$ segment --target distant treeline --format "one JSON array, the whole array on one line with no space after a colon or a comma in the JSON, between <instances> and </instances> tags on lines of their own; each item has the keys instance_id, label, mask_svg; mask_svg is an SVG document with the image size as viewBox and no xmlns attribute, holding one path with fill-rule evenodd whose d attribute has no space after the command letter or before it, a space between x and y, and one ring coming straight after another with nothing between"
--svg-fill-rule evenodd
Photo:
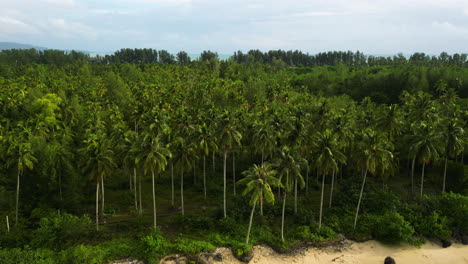
<instances>
[{"instance_id":1,"label":"distant treeline","mask_svg":"<svg viewBox=\"0 0 468 264\"><path fill-rule=\"evenodd\" d=\"M408 64L439 67L440 66L453 66L468 67L468 54L462 53L463 54L456 53L451 55L446 52L442 52L439 56L430 55L418 52L408 57L400 53L393 56L380 56L366 55L359 51L354 52L350 51L335 51L323 52L312 55L298 51L272 50L267 52L263 52L259 50L251 50L246 53L239 51L235 52L229 59L241 64L254 63L264 63L274 65L294 66L298 67L303 66L321 66L342 64L349 66L369 66L402 65ZM33 49L20 49L4 50L0 52L0 63L4 63L22 65L33 63L42 64L51 64L62 65L79 61L85 61L97 64L134 63L141 64L149 64L153 63L187 65L194 62L220 60L216 52L208 51L203 51L198 59L193 62L187 52L181 51L174 55L166 50L144 49L132 49L127 48L117 51L113 55L96 56L91 56L85 53L74 51L69 52L60 50L45 50L41 51Z\"/></svg>"}]
</instances>

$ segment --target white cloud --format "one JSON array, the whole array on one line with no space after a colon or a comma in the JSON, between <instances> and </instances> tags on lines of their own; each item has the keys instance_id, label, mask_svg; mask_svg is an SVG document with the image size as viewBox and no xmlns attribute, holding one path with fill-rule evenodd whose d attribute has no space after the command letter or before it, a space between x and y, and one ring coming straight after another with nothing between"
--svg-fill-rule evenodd
<instances>
[{"instance_id":1,"label":"white cloud","mask_svg":"<svg viewBox=\"0 0 468 264\"><path fill-rule=\"evenodd\" d=\"M46 4L53 5L59 7L74 7L78 6L78 3L76 1L72 0L43 0Z\"/></svg>"},{"instance_id":2,"label":"white cloud","mask_svg":"<svg viewBox=\"0 0 468 264\"><path fill-rule=\"evenodd\" d=\"M468 8L464 10L464 14L467 16L468 16Z\"/></svg>"},{"instance_id":3,"label":"white cloud","mask_svg":"<svg viewBox=\"0 0 468 264\"><path fill-rule=\"evenodd\" d=\"M445 21L446 22L440 22L436 21L432 23L432 26L436 29L442 31L451 35L455 35L459 37L468 38L468 28L461 27Z\"/></svg>"},{"instance_id":4,"label":"white cloud","mask_svg":"<svg viewBox=\"0 0 468 264\"><path fill-rule=\"evenodd\" d=\"M73 22L67 21L61 18L49 18L46 23L45 28L49 30L53 34L59 37L64 38L73 38L77 39L84 38L90 40L96 40L98 33L97 31L90 27L78 22Z\"/></svg>"},{"instance_id":5,"label":"white cloud","mask_svg":"<svg viewBox=\"0 0 468 264\"><path fill-rule=\"evenodd\" d=\"M3 33L22 33L33 34L38 33L38 30L32 26L20 20L9 17L0 17L0 32Z\"/></svg>"}]
</instances>

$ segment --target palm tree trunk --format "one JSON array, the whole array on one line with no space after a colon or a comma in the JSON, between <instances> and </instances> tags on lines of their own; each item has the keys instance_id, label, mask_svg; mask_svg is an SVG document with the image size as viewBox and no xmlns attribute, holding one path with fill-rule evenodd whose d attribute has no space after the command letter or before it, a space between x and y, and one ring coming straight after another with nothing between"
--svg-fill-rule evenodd
<instances>
[{"instance_id":1,"label":"palm tree trunk","mask_svg":"<svg viewBox=\"0 0 468 264\"><path fill-rule=\"evenodd\" d=\"M172 196L171 205L174 206L174 200L175 202L174 195L174 169L172 161L171 163L171 184Z\"/></svg>"},{"instance_id":2,"label":"palm tree trunk","mask_svg":"<svg viewBox=\"0 0 468 264\"><path fill-rule=\"evenodd\" d=\"M294 214L297 214L297 194L298 190L297 185L298 184L297 181L297 175L294 180L294 190L295 188L294 193L295 191L294 196Z\"/></svg>"},{"instance_id":3,"label":"palm tree trunk","mask_svg":"<svg viewBox=\"0 0 468 264\"><path fill-rule=\"evenodd\" d=\"M129 177L129 189L132 193L133 191L132 176L130 172Z\"/></svg>"},{"instance_id":4,"label":"palm tree trunk","mask_svg":"<svg viewBox=\"0 0 468 264\"><path fill-rule=\"evenodd\" d=\"M59 170L59 179L58 177L59 183L59 198L61 202L63 200L62 193L62 170Z\"/></svg>"},{"instance_id":5,"label":"palm tree trunk","mask_svg":"<svg viewBox=\"0 0 468 264\"><path fill-rule=\"evenodd\" d=\"M357 207L356 212L354 223L354 229L356 229L357 220L360 206L361 201L364 188L367 174L367 169L366 169L363 176L363 180L360 192L360 194Z\"/></svg>"},{"instance_id":6,"label":"palm tree trunk","mask_svg":"<svg viewBox=\"0 0 468 264\"><path fill-rule=\"evenodd\" d=\"M420 192L420 196L422 199L423 191L424 180L425 168L425 162L423 161L422 169L421 182Z\"/></svg>"},{"instance_id":7,"label":"palm tree trunk","mask_svg":"<svg viewBox=\"0 0 468 264\"><path fill-rule=\"evenodd\" d=\"M443 181L442 192L445 192L446 176L447 168L448 157L446 154L445 164L444 168Z\"/></svg>"},{"instance_id":8,"label":"palm tree trunk","mask_svg":"<svg viewBox=\"0 0 468 264\"><path fill-rule=\"evenodd\" d=\"M134 189L133 193L134 191L134 198L135 208L138 212L138 206L137 191L136 180L137 174L136 167L134 167L134 171L133 180L134 184L133 185Z\"/></svg>"},{"instance_id":9,"label":"palm tree trunk","mask_svg":"<svg viewBox=\"0 0 468 264\"><path fill-rule=\"evenodd\" d=\"M195 162L194 160L192 163L193 170L194 184L195 186L197 183L196 171L195 167L196 169Z\"/></svg>"},{"instance_id":10,"label":"palm tree trunk","mask_svg":"<svg viewBox=\"0 0 468 264\"><path fill-rule=\"evenodd\" d=\"M20 175L22 174L22 170L20 169L19 168L17 175L17 180L16 197L15 215L15 225L19 224L18 223L18 219L19 205L19 199L20 181Z\"/></svg>"},{"instance_id":11,"label":"palm tree trunk","mask_svg":"<svg viewBox=\"0 0 468 264\"><path fill-rule=\"evenodd\" d=\"M235 167L235 155L233 151L233 161L232 159L233 165L232 163L233 167L233 194L236 195L236 182Z\"/></svg>"},{"instance_id":12,"label":"palm tree trunk","mask_svg":"<svg viewBox=\"0 0 468 264\"><path fill-rule=\"evenodd\" d=\"M227 156L227 152L225 149L224 154L224 186L223 202L224 218L228 217L227 216L226 209L226 168Z\"/></svg>"},{"instance_id":13,"label":"palm tree trunk","mask_svg":"<svg viewBox=\"0 0 468 264\"><path fill-rule=\"evenodd\" d=\"M101 200L102 204L101 209L101 216L103 220L103 223L105 223L104 214L105 197L104 186L104 181L102 176L101 178L101 187L102 191L101 196Z\"/></svg>"},{"instance_id":14,"label":"palm tree trunk","mask_svg":"<svg viewBox=\"0 0 468 264\"><path fill-rule=\"evenodd\" d=\"M321 228L322 218L323 210L323 206L324 190L325 177L325 173L324 171L322 179L321 196L320 206L319 221L319 231Z\"/></svg>"},{"instance_id":15,"label":"palm tree trunk","mask_svg":"<svg viewBox=\"0 0 468 264\"><path fill-rule=\"evenodd\" d=\"M156 219L156 209L155 192L155 181L154 170L152 170L152 192L153 208L153 213L154 225L154 229L156 229L157 220Z\"/></svg>"},{"instance_id":16,"label":"palm tree trunk","mask_svg":"<svg viewBox=\"0 0 468 264\"><path fill-rule=\"evenodd\" d=\"M282 215L281 233L281 238L283 242L284 240L284 227L285 213L286 197L286 192L284 192L283 200Z\"/></svg>"},{"instance_id":17,"label":"palm tree trunk","mask_svg":"<svg viewBox=\"0 0 468 264\"><path fill-rule=\"evenodd\" d=\"M250 217L248 229L247 234L246 240L246 244L248 244L250 233L251 228L252 224L252 222L254 214L256 204L256 200L253 205Z\"/></svg>"},{"instance_id":18,"label":"palm tree trunk","mask_svg":"<svg viewBox=\"0 0 468 264\"><path fill-rule=\"evenodd\" d=\"M212 168L214 174L215 171L215 151L213 151L212 154L212 161L213 165Z\"/></svg>"},{"instance_id":19,"label":"palm tree trunk","mask_svg":"<svg viewBox=\"0 0 468 264\"><path fill-rule=\"evenodd\" d=\"M204 193L204 199L206 200L207 195L206 184L206 155L204 155L203 158L203 177Z\"/></svg>"},{"instance_id":20,"label":"palm tree trunk","mask_svg":"<svg viewBox=\"0 0 468 264\"><path fill-rule=\"evenodd\" d=\"M263 189L261 190L260 205L260 215L263 216Z\"/></svg>"},{"instance_id":21,"label":"palm tree trunk","mask_svg":"<svg viewBox=\"0 0 468 264\"><path fill-rule=\"evenodd\" d=\"M329 208L331 208L332 204L333 193L334 187L334 185L335 171L334 169L332 173L331 186L330 192L329 203Z\"/></svg>"},{"instance_id":22,"label":"palm tree trunk","mask_svg":"<svg viewBox=\"0 0 468 264\"><path fill-rule=\"evenodd\" d=\"M184 216L184 206L183 191L183 179L184 181L183 171L181 174L181 204L182 216Z\"/></svg>"},{"instance_id":23,"label":"palm tree trunk","mask_svg":"<svg viewBox=\"0 0 468 264\"><path fill-rule=\"evenodd\" d=\"M141 172L138 178L139 178L139 215L142 216L142 186L141 182L142 178Z\"/></svg>"},{"instance_id":24,"label":"palm tree trunk","mask_svg":"<svg viewBox=\"0 0 468 264\"><path fill-rule=\"evenodd\" d=\"M95 214L96 213L95 217L96 227L96 231L99 231L99 180L97 180L96 185L96 210Z\"/></svg>"},{"instance_id":25,"label":"palm tree trunk","mask_svg":"<svg viewBox=\"0 0 468 264\"><path fill-rule=\"evenodd\" d=\"M413 194L414 191L414 173L415 163L416 157L414 157L412 161L411 170L411 190Z\"/></svg>"}]
</instances>

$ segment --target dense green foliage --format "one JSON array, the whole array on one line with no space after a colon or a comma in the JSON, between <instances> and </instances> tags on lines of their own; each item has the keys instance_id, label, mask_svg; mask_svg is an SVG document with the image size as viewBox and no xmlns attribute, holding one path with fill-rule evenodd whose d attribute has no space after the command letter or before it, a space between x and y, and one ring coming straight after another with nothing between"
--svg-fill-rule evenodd
<instances>
[{"instance_id":1,"label":"dense green foliage","mask_svg":"<svg viewBox=\"0 0 468 264\"><path fill-rule=\"evenodd\" d=\"M468 233L468 179L464 164L464 149L467 144L468 108L468 72L466 56L441 54L437 59L416 53L408 60L401 56L386 59L367 57L360 53L325 53L312 56L298 52L237 52L230 60L219 60L216 53L207 51L192 62L185 52L174 56L165 51L127 49L103 58L91 58L81 53L52 51L1 51L0 59L0 262L5 263L100 263L122 257L144 258L151 261L170 253L194 254L221 246L230 246L238 257L248 254L254 243L265 243L281 251L304 241L320 242L337 239L340 234L359 240L376 239L390 243L404 242L418 244L426 237L457 238Z\"/></svg>"}]
</instances>

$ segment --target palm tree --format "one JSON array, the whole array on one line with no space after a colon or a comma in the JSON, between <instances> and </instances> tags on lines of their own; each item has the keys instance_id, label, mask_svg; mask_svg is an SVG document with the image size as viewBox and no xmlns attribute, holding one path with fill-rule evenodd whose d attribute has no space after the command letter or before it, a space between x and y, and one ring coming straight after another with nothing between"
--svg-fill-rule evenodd
<instances>
[{"instance_id":1,"label":"palm tree","mask_svg":"<svg viewBox=\"0 0 468 264\"><path fill-rule=\"evenodd\" d=\"M448 120L443 127L443 139L445 143L444 153L445 155L445 163L444 168L443 179L442 192L445 192L446 178L447 166L447 162L449 157L453 158L462 153L464 148L463 141L464 131L462 127L458 124L457 120Z\"/></svg>"},{"instance_id":2,"label":"palm tree","mask_svg":"<svg viewBox=\"0 0 468 264\"><path fill-rule=\"evenodd\" d=\"M205 201L206 199L207 194L206 185L206 157L209 153L211 150L214 153L217 148L216 144L212 137L209 129L205 122L203 124L198 127L198 147L200 151L203 155L203 175L204 197Z\"/></svg>"},{"instance_id":3,"label":"palm tree","mask_svg":"<svg viewBox=\"0 0 468 264\"><path fill-rule=\"evenodd\" d=\"M12 134L9 138L9 148L7 149L7 153L11 158L7 161L7 165L10 166L13 164L16 164L17 170L16 200L15 207L15 225L19 224L18 223L19 202L20 182L20 178L26 168L32 170L37 160L32 150L32 145L30 141L31 134L31 130L19 123L18 129L21 129L13 136Z\"/></svg>"},{"instance_id":4,"label":"palm tree","mask_svg":"<svg viewBox=\"0 0 468 264\"><path fill-rule=\"evenodd\" d=\"M316 165L318 173L323 175L322 176L321 199L320 203L319 226L319 230L321 227L323 211L323 201L324 191L325 177L326 175L338 170L338 163L340 162L344 164L346 163L346 158L340 150L338 141L336 136L328 128L325 131L321 133L319 132L315 135L313 141L315 146L316 152Z\"/></svg>"},{"instance_id":5,"label":"palm tree","mask_svg":"<svg viewBox=\"0 0 468 264\"><path fill-rule=\"evenodd\" d=\"M422 163L422 168L420 190L420 198L423 194L424 179L425 173L425 167L429 162L438 158L441 151L441 137L440 133L431 126L423 122L417 126L415 130L415 134L412 135L411 140L411 145L409 151L416 158Z\"/></svg>"},{"instance_id":6,"label":"palm tree","mask_svg":"<svg viewBox=\"0 0 468 264\"><path fill-rule=\"evenodd\" d=\"M177 137L174 142L174 164L181 176L180 186L181 202L181 212L183 216L185 212L184 207L184 192L183 194L184 186L184 172L190 171L192 168L192 160L195 160L197 158L196 151L197 153L197 148L196 144L192 143L187 143L185 139L181 137Z\"/></svg>"},{"instance_id":7,"label":"palm tree","mask_svg":"<svg viewBox=\"0 0 468 264\"><path fill-rule=\"evenodd\" d=\"M111 142L107 139L99 139L96 134L88 134L85 142L86 146L81 151L87 156L86 163L84 169L89 172L89 176L96 181L96 230L99 231L99 196L100 184L104 183L104 178L109 177L113 169L116 165L113 159L114 152L110 149ZM102 199L101 216L104 217L104 189L103 185L101 185L102 193L101 197Z\"/></svg>"},{"instance_id":8,"label":"palm tree","mask_svg":"<svg viewBox=\"0 0 468 264\"><path fill-rule=\"evenodd\" d=\"M280 181L284 190L283 197L282 220L281 237L284 242L284 227L285 211L286 199L287 193L292 191L293 185L297 188L297 182L301 187L301 188L305 186L305 182L301 174L300 160L296 157L296 153L292 152L287 146L283 146L279 152L279 156L277 162L279 169L280 177ZM297 211L297 200L295 200L295 214Z\"/></svg>"},{"instance_id":9,"label":"palm tree","mask_svg":"<svg viewBox=\"0 0 468 264\"><path fill-rule=\"evenodd\" d=\"M224 213L224 218L228 217L227 216L226 207L226 179L227 181L226 172L227 158L228 152L232 150L236 145L240 145L241 140L242 136L240 132L236 130L235 123L229 112L226 109L222 115L221 115L219 123L220 127L219 146L224 155L224 166L223 170L224 174L223 173L224 185L223 205Z\"/></svg>"},{"instance_id":10,"label":"palm tree","mask_svg":"<svg viewBox=\"0 0 468 264\"><path fill-rule=\"evenodd\" d=\"M167 163L167 158L171 158L171 153L161 141L160 136L153 136L146 134L143 141L144 143L141 147L143 151L144 161L143 167L144 169L144 173L146 174L151 170L152 180L152 191L154 228L156 229L156 212L155 189L155 172L160 173L166 169ZM137 159L137 164L139 161Z\"/></svg>"},{"instance_id":11,"label":"palm tree","mask_svg":"<svg viewBox=\"0 0 468 264\"><path fill-rule=\"evenodd\" d=\"M251 227L256 204L258 200L264 199L268 203L274 203L274 195L271 188L273 186L279 186L281 185L280 181L276 178L276 172L271 164L267 163L263 163L263 164L259 166L255 164L248 170L244 172L245 178L239 180L237 184L242 185L246 185L246 187L242 194L244 196L250 195L250 202L249 202L252 207L246 239L246 244L248 244Z\"/></svg>"},{"instance_id":12,"label":"palm tree","mask_svg":"<svg viewBox=\"0 0 468 264\"><path fill-rule=\"evenodd\" d=\"M355 216L354 225L354 229L356 228L357 220L365 184L366 180L367 173L369 172L374 175L377 173L381 173L382 174L392 166L393 155L391 151L392 147L388 141L386 135L381 133L378 133L371 129L367 129L364 133L362 140L359 145L360 149L358 153L358 158L364 171L363 176L363 181L361 187L360 193Z\"/></svg>"}]
</instances>

